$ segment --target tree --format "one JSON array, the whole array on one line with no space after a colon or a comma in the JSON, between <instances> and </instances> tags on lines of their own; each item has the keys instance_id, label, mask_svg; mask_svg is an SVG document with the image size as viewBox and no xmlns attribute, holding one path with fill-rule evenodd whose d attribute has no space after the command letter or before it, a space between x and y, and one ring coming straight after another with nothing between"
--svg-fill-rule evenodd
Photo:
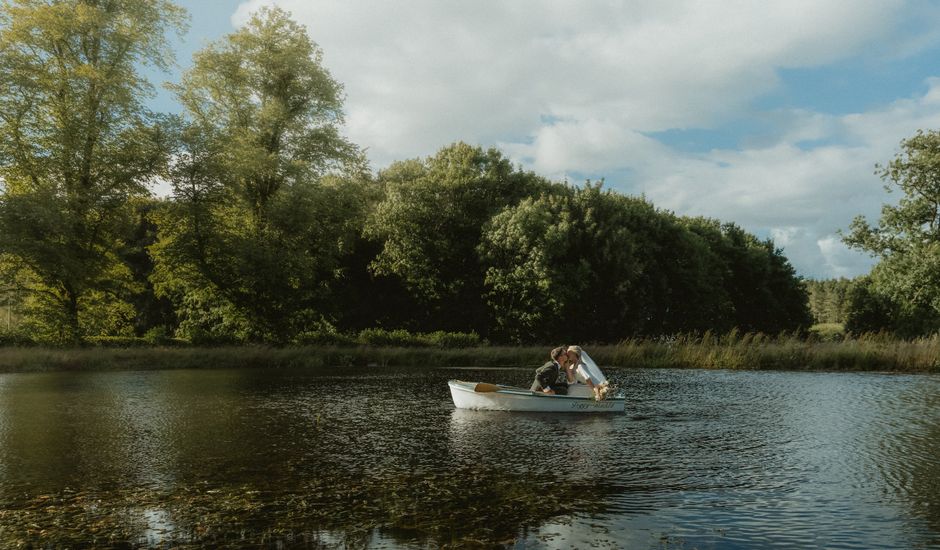
<instances>
[{"instance_id":1,"label":"tree","mask_svg":"<svg viewBox=\"0 0 940 550\"><path fill-rule=\"evenodd\" d=\"M929 322L921 323L921 332L931 332L940 328L940 131L918 131L916 135L901 142L901 152L885 166L877 165L876 172L886 183L885 188L889 193L896 187L904 193L896 205L886 204L882 208L879 224L873 228L861 215L854 219L844 240L850 246L867 252L881 260L873 271L871 291L890 299L898 308L898 316L910 318L927 314Z\"/></svg>"},{"instance_id":2,"label":"tree","mask_svg":"<svg viewBox=\"0 0 940 550\"><path fill-rule=\"evenodd\" d=\"M806 287L809 297L809 304L815 323L845 323L848 304L848 291L853 284L853 280L840 278L825 280L806 280Z\"/></svg>"},{"instance_id":3,"label":"tree","mask_svg":"<svg viewBox=\"0 0 940 550\"><path fill-rule=\"evenodd\" d=\"M673 214L658 210L645 200L602 190L602 184L587 183L584 187L550 191L501 212L487 226L480 249L484 258L486 294L501 336L517 342L567 340L615 342L627 336L718 329L726 299L722 291L718 260L701 237L687 230Z\"/></svg>"},{"instance_id":4,"label":"tree","mask_svg":"<svg viewBox=\"0 0 940 550\"><path fill-rule=\"evenodd\" d=\"M480 246L481 257L486 268L484 281L487 303L494 316L496 334L502 339L507 339L517 343L527 343L555 336L563 332L563 309L571 309L582 289L583 278L576 273L578 266L569 271L564 269L567 253L576 246L569 228L571 193L545 193L536 198L526 198L515 207L502 211L488 224Z\"/></svg>"},{"instance_id":5,"label":"tree","mask_svg":"<svg viewBox=\"0 0 940 550\"><path fill-rule=\"evenodd\" d=\"M118 254L124 264L128 266L136 291L127 298L134 311L133 331L138 336L142 336L151 330L156 329L158 334L168 334L176 323L172 304L166 297L157 298L150 278L154 268L154 262L148 250L157 240L157 230L153 214L165 205L166 199L151 199L131 201L134 208L134 221L131 231L124 240L124 245Z\"/></svg>"},{"instance_id":6,"label":"tree","mask_svg":"<svg viewBox=\"0 0 940 550\"><path fill-rule=\"evenodd\" d=\"M806 288L787 259L771 240L761 240L733 223L722 223L718 220L703 218L693 218L686 221L688 227L705 240L720 262L721 282L721 292L726 298L721 317L733 327L745 332L761 332L771 334L808 328L812 323Z\"/></svg>"},{"instance_id":7,"label":"tree","mask_svg":"<svg viewBox=\"0 0 940 550\"><path fill-rule=\"evenodd\" d=\"M19 0L0 4L0 132L5 137L0 143L0 252L24 284L36 327L57 341L75 342L96 328L82 324L98 302L120 300L131 278L117 256L131 217L130 198L148 195L146 184L161 169L168 147L161 119L147 111L140 101L151 93L150 85L137 71L142 63L165 69L173 57L165 33L183 30L185 12L167 0L96 1L92 0Z\"/></svg>"},{"instance_id":8,"label":"tree","mask_svg":"<svg viewBox=\"0 0 940 550\"><path fill-rule=\"evenodd\" d=\"M857 335L865 333L874 333L884 331L893 331L897 315L897 309L890 299L877 293L873 288L871 277L858 277L849 287L846 295L847 305L847 312L845 322L846 331Z\"/></svg>"},{"instance_id":9,"label":"tree","mask_svg":"<svg viewBox=\"0 0 940 550\"><path fill-rule=\"evenodd\" d=\"M357 148L338 134L342 118L341 87L322 65L322 53L303 28L281 10L264 8L252 16L244 27L195 54L193 67L175 89L187 113L177 160L171 172L173 203L158 215L160 240L151 250L156 259L155 285L158 293L171 297L177 305L210 304L242 319L246 338L282 341L311 326L329 322L326 312L330 284L337 278L341 259L362 223L370 183L364 158ZM181 312L182 321L198 317L195 311Z\"/></svg>"},{"instance_id":10,"label":"tree","mask_svg":"<svg viewBox=\"0 0 940 550\"><path fill-rule=\"evenodd\" d=\"M477 251L486 224L499 211L553 185L534 174L517 169L496 149L486 150L463 143L456 143L442 149L433 157L397 162L379 174L379 181L384 187L384 197L366 223L365 235L381 244L381 250L371 265L375 275L399 278L411 295L410 313L414 321L413 329L475 331L486 335L490 328L489 313L483 298L484 270Z\"/></svg>"}]
</instances>

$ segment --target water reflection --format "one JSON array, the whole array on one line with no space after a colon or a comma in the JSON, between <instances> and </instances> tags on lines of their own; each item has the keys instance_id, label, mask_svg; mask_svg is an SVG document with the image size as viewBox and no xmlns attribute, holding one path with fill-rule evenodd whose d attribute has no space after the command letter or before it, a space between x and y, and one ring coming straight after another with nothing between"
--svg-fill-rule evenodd
<instances>
[{"instance_id":1,"label":"water reflection","mask_svg":"<svg viewBox=\"0 0 940 550\"><path fill-rule=\"evenodd\" d=\"M205 371L0 375L0 545L199 545L256 546L264 541L327 547L391 547L519 545L550 548L597 546L713 546L940 547L940 377L851 374L624 370L610 372L628 395L625 415L535 414L454 410L444 381L452 377L526 384L530 370L453 371L425 369L328 369L317 371Z\"/></svg>"},{"instance_id":2,"label":"water reflection","mask_svg":"<svg viewBox=\"0 0 940 550\"><path fill-rule=\"evenodd\" d=\"M536 413L515 413L496 411L454 410L450 413L449 450L459 463L503 466L520 475L530 472L542 472L546 475L580 483L606 483L607 472L604 468L610 464L611 450L615 441L616 421L613 415L565 413L552 414Z\"/></svg>"}]
</instances>

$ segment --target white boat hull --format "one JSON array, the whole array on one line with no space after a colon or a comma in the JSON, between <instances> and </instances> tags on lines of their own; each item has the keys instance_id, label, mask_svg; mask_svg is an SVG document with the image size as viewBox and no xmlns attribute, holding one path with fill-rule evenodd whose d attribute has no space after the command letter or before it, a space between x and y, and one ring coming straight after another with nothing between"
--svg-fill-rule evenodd
<instances>
[{"instance_id":1,"label":"white boat hull","mask_svg":"<svg viewBox=\"0 0 940 550\"><path fill-rule=\"evenodd\" d=\"M527 389L488 384L480 386L493 391L476 391L477 383L452 380L448 382L455 406L460 409L505 411L548 412L624 412L625 398L617 397L596 401L590 396L574 396L552 395L534 392Z\"/></svg>"}]
</instances>

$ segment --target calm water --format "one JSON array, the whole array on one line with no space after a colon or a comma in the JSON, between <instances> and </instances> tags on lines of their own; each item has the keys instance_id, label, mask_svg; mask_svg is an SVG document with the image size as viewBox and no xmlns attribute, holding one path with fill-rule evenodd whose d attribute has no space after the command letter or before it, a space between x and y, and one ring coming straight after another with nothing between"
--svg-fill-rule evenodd
<instances>
[{"instance_id":1,"label":"calm water","mask_svg":"<svg viewBox=\"0 0 940 550\"><path fill-rule=\"evenodd\" d=\"M532 414L456 411L445 382L452 378L528 385L532 370L338 369L319 371L232 371L226 370L0 375L0 547L18 544L131 547L188 545L350 547L508 546L542 548L630 547L687 548L824 547L829 548L940 547L940 377L855 374L648 370L613 370L607 374L627 393L627 413L620 415Z\"/></svg>"}]
</instances>

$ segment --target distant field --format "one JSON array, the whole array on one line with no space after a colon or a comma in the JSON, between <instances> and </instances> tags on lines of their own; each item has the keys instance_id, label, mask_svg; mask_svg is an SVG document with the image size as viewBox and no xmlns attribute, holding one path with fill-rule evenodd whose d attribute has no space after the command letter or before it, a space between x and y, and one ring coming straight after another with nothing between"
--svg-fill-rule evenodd
<instances>
[{"instance_id":1,"label":"distant field","mask_svg":"<svg viewBox=\"0 0 940 550\"><path fill-rule=\"evenodd\" d=\"M841 323L822 323L811 326L810 333L822 340L832 340L836 339L840 340L845 337L845 326Z\"/></svg>"}]
</instances>

